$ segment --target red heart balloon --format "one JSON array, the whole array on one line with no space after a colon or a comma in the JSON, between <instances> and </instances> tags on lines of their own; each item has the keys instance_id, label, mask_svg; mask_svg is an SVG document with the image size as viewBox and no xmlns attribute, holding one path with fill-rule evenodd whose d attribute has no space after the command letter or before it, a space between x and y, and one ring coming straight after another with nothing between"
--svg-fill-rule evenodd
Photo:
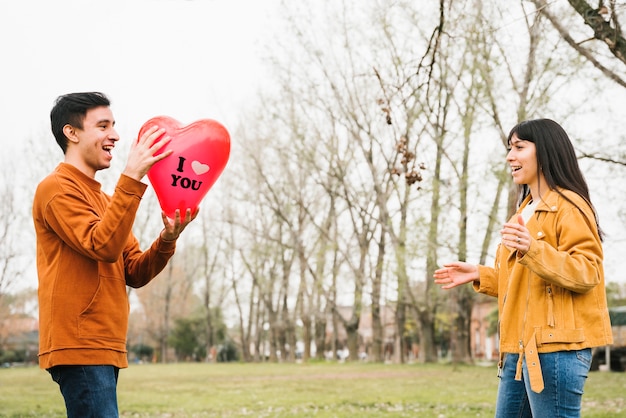
<instances>
[{"instance_id":1,"label":"red heart balloon","mask_svg":"<svg viewBox=\"0 0 626 418\"><path fill-rule=\"evenodd\" d=\"M186 209L191 207L192 213L198 208L200 202L222 173L228 160L230 151L230 136L226 128L216 121L208 119L202 119L183 127L178 121L166 116L158 116L149 120L141 127L138 138L151 127L157 126L166 130L165 134L172 138L170 142L155 154L156 155L166 150L173 150L172 154L153 165L147 174L156 194L163 212L173 220L177 208L183 217Z\"/></svg>"}]
</instances>

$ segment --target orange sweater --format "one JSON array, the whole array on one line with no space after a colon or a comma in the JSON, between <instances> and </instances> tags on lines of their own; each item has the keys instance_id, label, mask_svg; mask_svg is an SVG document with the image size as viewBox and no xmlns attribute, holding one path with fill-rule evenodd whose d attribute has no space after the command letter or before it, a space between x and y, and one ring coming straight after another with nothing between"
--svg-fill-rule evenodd
<instances>
[{"instance_id":1,"label":"orange sweater","mask_svg":"<svg viewBox=\"0 0 626 418\"><path fill-rule=\"evenodd\" d=\"M39 284L39 365L45 369L58 365L113 365L120 368L127 367L126 337L128 325L129 307L126 285L136 288L147 284L164 268L175 249L175 243L157 239L147 251L142 252L132 230L137 209L147 186L122 174L111 197L105 194L96 180L85 175L72 165L62 163L38 185L33 202L33 217L37 241L37 264Z\"/></svg>"}]
</instances>

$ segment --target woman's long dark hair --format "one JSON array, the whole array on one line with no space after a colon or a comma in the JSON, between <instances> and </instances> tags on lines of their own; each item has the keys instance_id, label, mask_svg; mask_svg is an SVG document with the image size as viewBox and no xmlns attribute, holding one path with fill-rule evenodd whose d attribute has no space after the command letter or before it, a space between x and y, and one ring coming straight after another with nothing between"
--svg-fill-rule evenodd
<instances>
[{"instance_id":1,"label":"woman's long dark hair","mask_svg":"<svg viewBox=\"0 0 626 418\"><path fill-rule=\"evenodd\" d=\"M579 166L572 143L564 129L557 123L549 119L537 119L524 121L513 127L509 134L508 139L509 144L514 133L521 140L525 140L535 144L538 170L538 177L542 172L549 188L556 191L571 203L576 205L560 192L559 188L570 190L576 193L584 199L593 211L599 236L603 239L603 233L600 227L597 213L590 199L588 186ZM520 196L520 202L531 192L527 185L523 185Z\"/></svg>"}]
</instances>

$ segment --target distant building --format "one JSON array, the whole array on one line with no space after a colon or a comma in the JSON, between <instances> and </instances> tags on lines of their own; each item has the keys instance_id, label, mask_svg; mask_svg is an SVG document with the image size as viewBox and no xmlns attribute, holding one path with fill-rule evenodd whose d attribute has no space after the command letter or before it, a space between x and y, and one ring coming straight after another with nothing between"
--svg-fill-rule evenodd
<instances>
[{"instance_id":1,"label":"distant building","mask_svg":"<svg viewBox=\"0 0 626 418\"><path fill-rule=\"evenodd\" d=\"M4 358L4 362L14 362L37 363L38 359L38 345L39 341L38 320L29 316L17 315L12 315L3 319L0 328L0 353L2 353Z\"/></svg>"},{"instance_id":2,"label":"distant building","mask_svg":"<svg viewBox=\"0 0 626 418\"><path fill-rule=\"evenodd\" d=\"M613 346L620 347L626 347L626 306L622 306L616 307L609 308L609 311L613 334L614 342Z\"/></svg>"},{"instance_id":3,"label":"distant building","mask_svg":"<svg viewBox=\"0 0 626 418\"><path fill-rule=\"evenodd\" d=\"M486 299L477 301L472 308L470 330L471 355L473 359L477 360L492 361L497 361L499 356L498 336L497 333L493 333L493 321L494 315L497 315L497 300Z\"/></svg>"}]
</instances>

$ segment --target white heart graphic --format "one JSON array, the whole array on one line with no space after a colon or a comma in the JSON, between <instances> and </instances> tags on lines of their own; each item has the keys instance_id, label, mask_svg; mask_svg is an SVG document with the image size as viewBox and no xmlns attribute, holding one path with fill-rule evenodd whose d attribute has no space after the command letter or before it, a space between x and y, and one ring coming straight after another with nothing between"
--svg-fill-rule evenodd
<instances>
[{"instance_id":1,"label":"white heart graphic","mask_svg":"<svg viewBox=\"0 0 626 418\"><path fill-rule=\"evenodd\" d=\"M205 173L209 171L210 167L206 164L194 160L191 164L192 170L198 175L204 174Z\"/></svg>"}]
</instances>

